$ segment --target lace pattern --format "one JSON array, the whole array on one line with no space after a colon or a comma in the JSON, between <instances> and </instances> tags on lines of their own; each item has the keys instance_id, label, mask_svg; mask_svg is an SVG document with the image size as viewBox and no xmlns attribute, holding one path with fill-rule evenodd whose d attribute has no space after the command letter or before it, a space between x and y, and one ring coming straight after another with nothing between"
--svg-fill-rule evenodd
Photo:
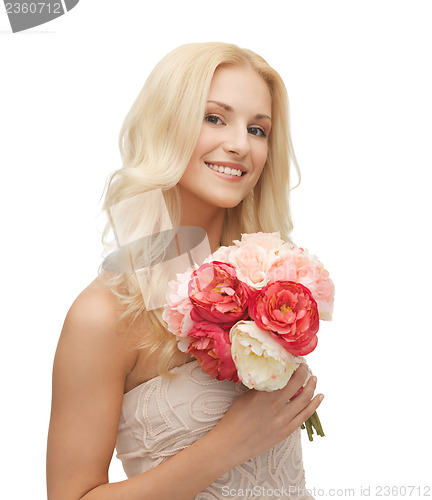
<instances>
[{"instance_id":1,"label":"lace pattern","mask_svg":"<svg viewBox=\"0 0 432 500\"><path fill-rule=\"evenodd\" d=\"M196 360L170 371L179 375L171 380L160 377L156 377L140 385L124 395L116 446L117 454L128 477L137 475L156 466L188 446L211 430L219 421L235 399L248 389L243 384L214 380L200 368ZM205 500L245 498L275 499L284 498L314 500L306 491L299 428L292 435L265 453L246 462L229 471L196 496L194 500ZM266 490L273 490L269 497L263 494ZM285 493L279 497L274 494L275 490Z\"/></svg>"}]
</instances>

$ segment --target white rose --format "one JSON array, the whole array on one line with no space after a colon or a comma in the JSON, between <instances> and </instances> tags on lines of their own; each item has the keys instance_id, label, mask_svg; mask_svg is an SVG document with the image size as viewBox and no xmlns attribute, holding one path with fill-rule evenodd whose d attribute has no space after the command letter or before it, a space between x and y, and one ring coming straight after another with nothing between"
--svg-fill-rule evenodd
<instances>
[{"instance_id":1,"label":"white rose","mask_svg":"<svg viewBox=\"0 0 432 500\"><path fill-rule=\"evenodd\" d=\"M259 328L254 321L239 321L230 329L231 351L232 357L236 366L239 378L246 387L269 392L275 390L283 388L288 382L296 368L300 365L301 361L289 353L274 339L270 333Z\"/></svg>"}]
</instances>

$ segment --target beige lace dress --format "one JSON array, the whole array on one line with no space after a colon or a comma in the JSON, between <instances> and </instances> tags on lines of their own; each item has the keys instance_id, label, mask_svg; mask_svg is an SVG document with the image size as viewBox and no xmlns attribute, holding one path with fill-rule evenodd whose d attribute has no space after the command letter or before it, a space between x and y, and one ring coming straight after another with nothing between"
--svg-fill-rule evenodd
<instances>
[{"instance_id":1,"label":"beige lace dress","mask_svg":"<svg viewBox=\"0 0 432 500\"><path fill-rule=\"evenodd\" d=\"M196 360L170 370L178 376L171 380L158 376L142 384L125 394L122 408L116 445L117 454L128 477L135 476L159 464L188 446L211 430L223 416L235 398L242 394L246 389L243 384L214 380L200 368ZM292 435L265 453L246 462L232 469L210 485L195 497L196 500L233 499L239 498L280 499L285 498L313 500L306 490L299 428Z\"/></svg>"}]
</instances>

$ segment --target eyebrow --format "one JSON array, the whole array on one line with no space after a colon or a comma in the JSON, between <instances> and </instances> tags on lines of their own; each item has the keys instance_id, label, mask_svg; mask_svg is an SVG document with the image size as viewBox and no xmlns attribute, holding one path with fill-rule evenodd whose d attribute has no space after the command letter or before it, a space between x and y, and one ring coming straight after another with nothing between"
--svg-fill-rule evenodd
<instances>
[{"instance_id":1,"label":"eyebrow","mask_svg":"<svg viewBox=\"0 0 432 500\"><path fill-rule=\"evenodd\" d=\"M209 103L213 103L223 108L228 112L234 112L234 110L230 105L217 101L211 100L206 101ZM257 114L256 116L255 114L255 119L263 119L265 118L270 120L271 122L271 118L269 115L263 114Z\"/></svg>"}]
</instances>

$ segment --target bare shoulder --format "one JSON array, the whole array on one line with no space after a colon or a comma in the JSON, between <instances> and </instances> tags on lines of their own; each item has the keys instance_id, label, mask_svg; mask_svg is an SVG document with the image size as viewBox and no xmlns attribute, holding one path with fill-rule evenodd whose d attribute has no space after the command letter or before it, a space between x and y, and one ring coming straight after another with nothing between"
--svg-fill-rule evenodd
<instances>
[{"instance_id":1,"label":"bare shoulder","mask_svg":"<svg viewBox=\"0 0 432 500\"><path fill-rule=\"evenodd\" d=\"M114 371L120 370L125 376L133 367L137 358L136 341L135 337L128 332L127 323L120 318L123 310L116 295L96 278L76 298L67 313L61 334L57 351L58 358L64 352L68 356L72 354L79 360L79 364L90 363L94 366L100 363L111 366Z\"/></svg>"},{"instance_id":2,"label":"bare shoulder","mask_svg":"<svg viewBox=\"0 0 432 500\"><path fill-rule=\"evenodd\" d=\"M117 323L122 312L118 299L112 291L102 284L100 280L96 278L80 293L74 301L69 310L66 319L75 321L84 322L93 326L112 331L118 327Z\"/></svg>"},{"instance_id":3,"label":"bare shoulder","mask_svg":"<svg viewBox=\"0 0 432 500\"><path fill-rule=\"evenodd\" d=\"M96 279L77 296L66 316L54 360L51 415L47 451L47 479L49 498L74 499L79 498L96 486L108 482L108 470L115 444L125 385L128 373L133 369L137 356L137 349L119 320L122 312L117 297Z\"/></svg>"}]
</instances>

